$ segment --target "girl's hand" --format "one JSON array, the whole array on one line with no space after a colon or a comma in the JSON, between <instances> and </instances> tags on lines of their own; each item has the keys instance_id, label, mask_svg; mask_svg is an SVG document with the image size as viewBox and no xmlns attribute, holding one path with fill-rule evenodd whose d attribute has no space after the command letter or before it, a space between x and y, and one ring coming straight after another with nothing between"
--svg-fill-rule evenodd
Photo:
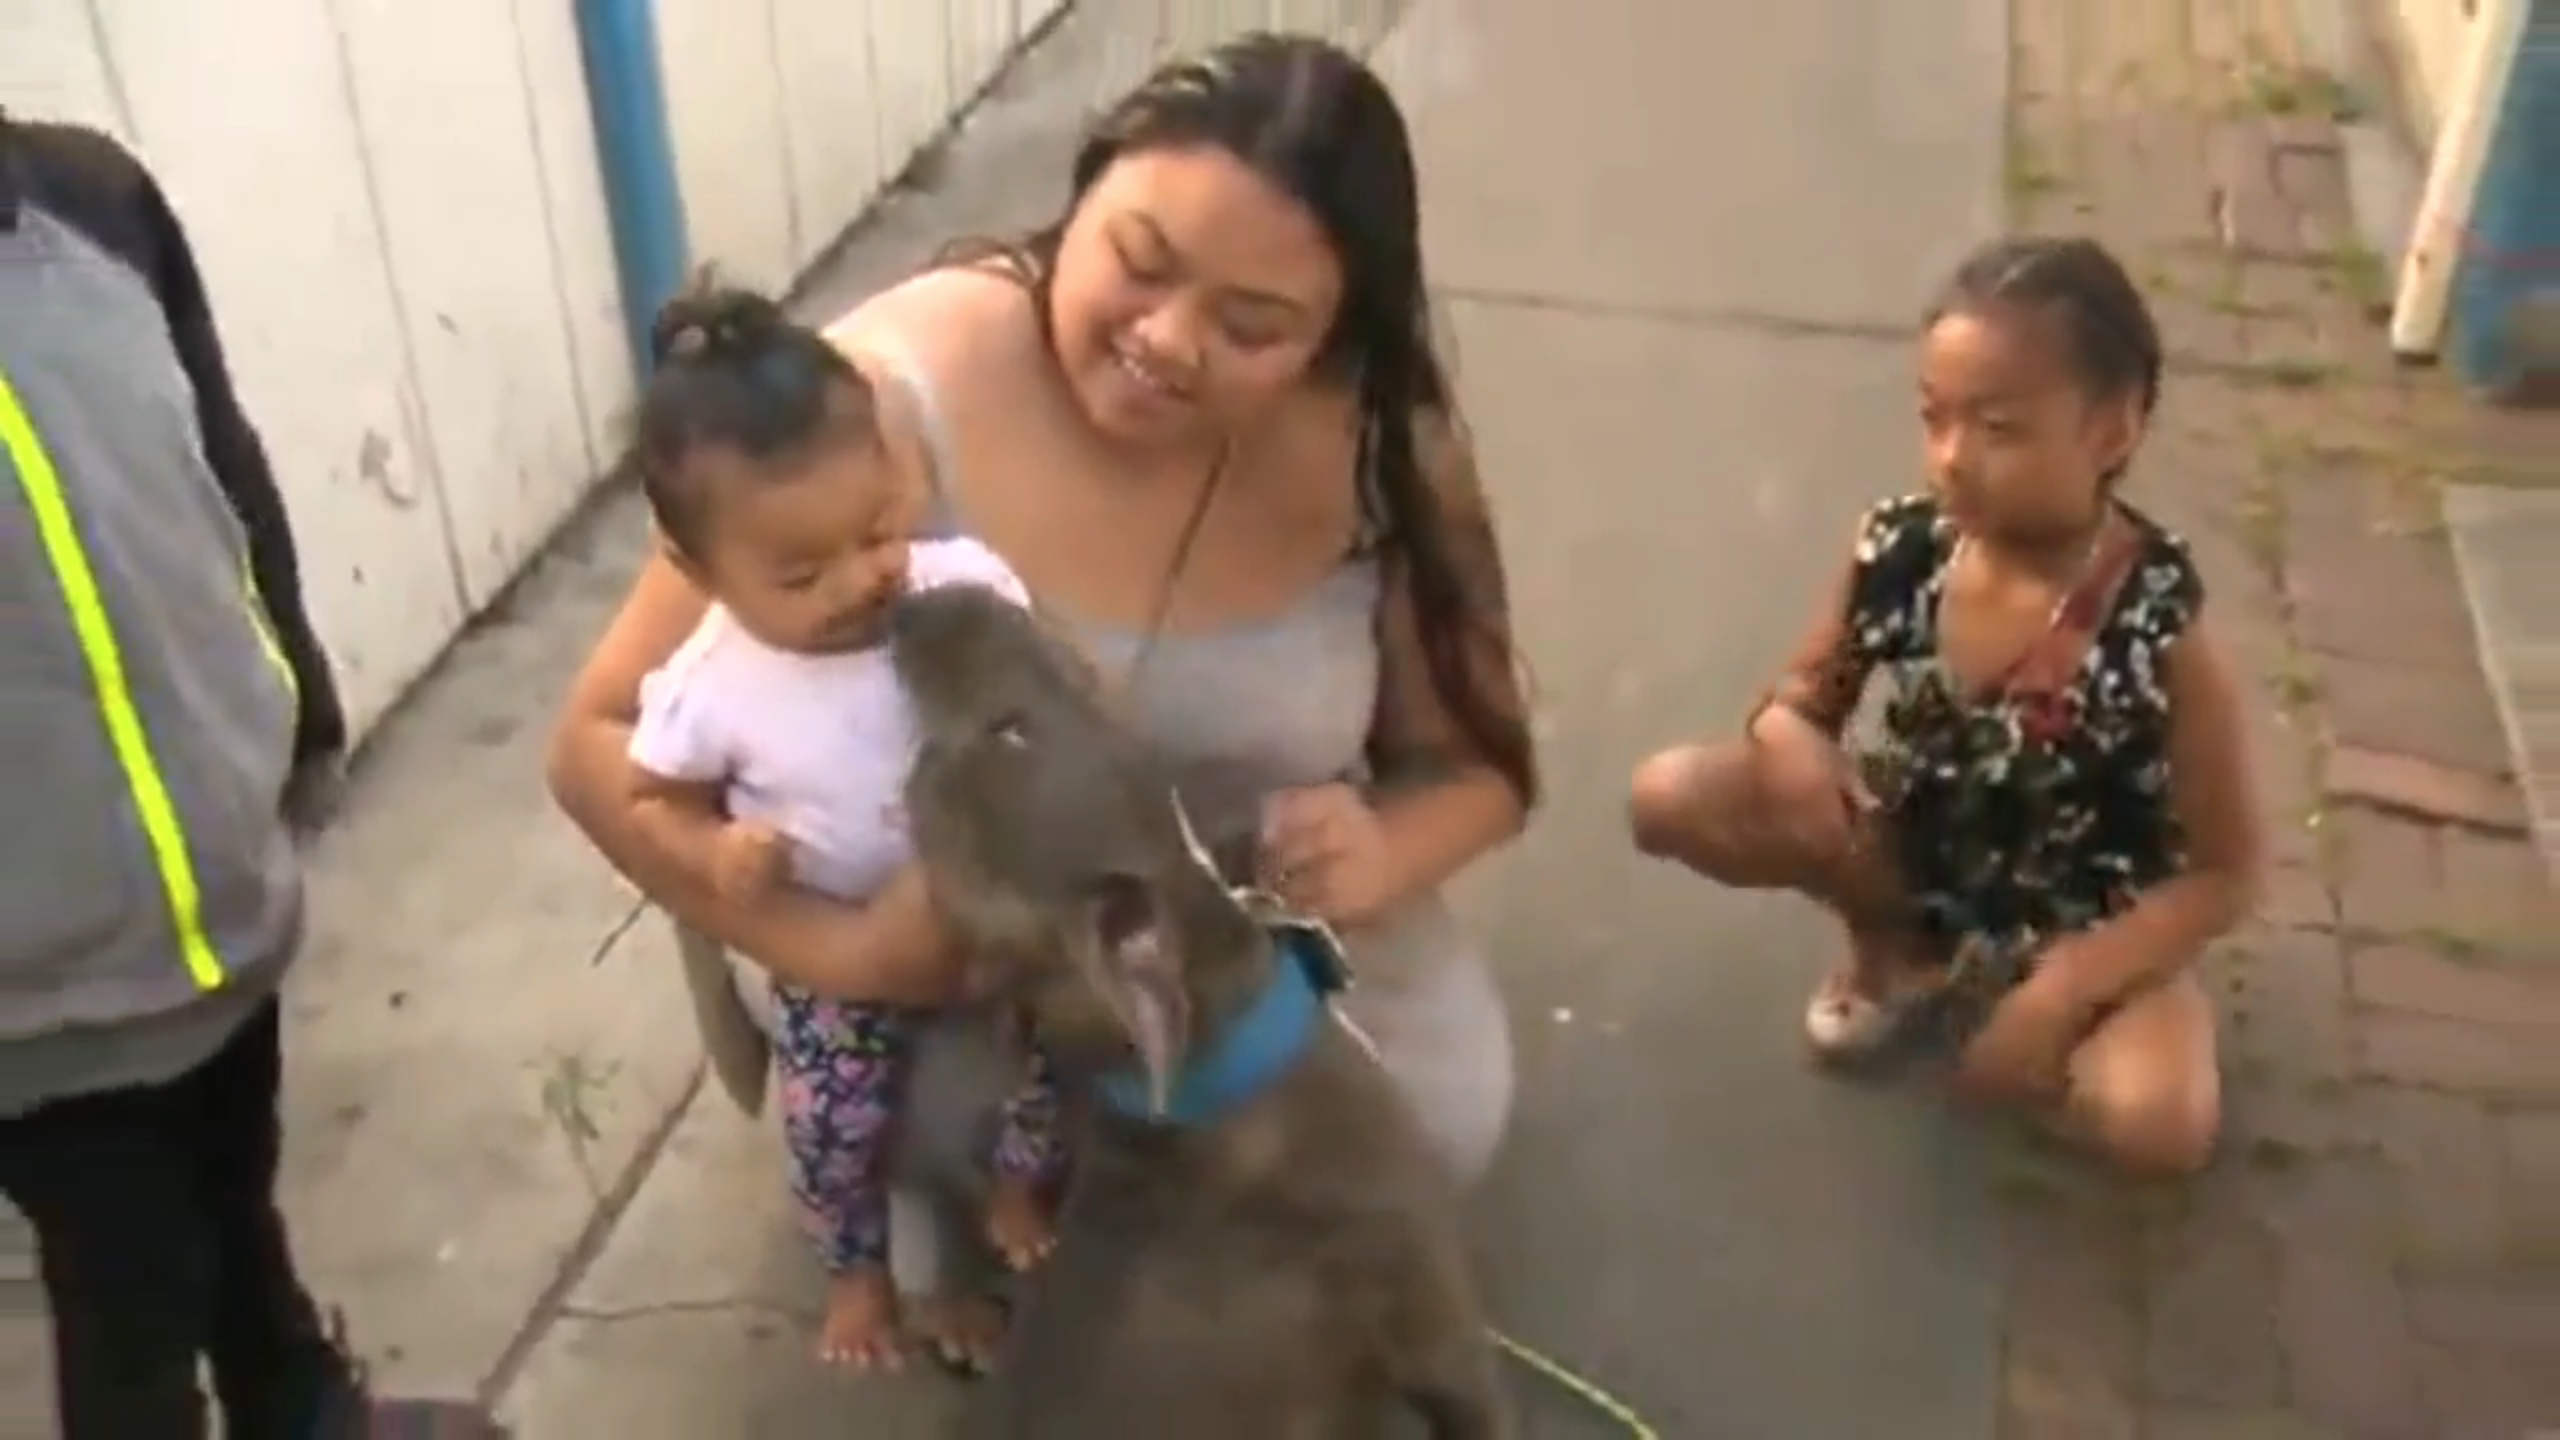
<instances>
[{"instance_id":1,"label":"girl's hand","mask_svg":"<svg viewBox=\"0 0 2560 1440\"><path fill-rule=\"evenodd\" d=\"M1333 783L1281 792L1270 797L1264 807L1259 860L1260 881L1292 907L1338 927L1351 928L1379 918L1395 901L1398 894L1390 872L1389 848L1380 820L1359 791L1348 784Z\"/></svg>"},{"instance_id":2,"label":"girl's hand","mask_svg":"<svg viewBox=\"0 0 2560 1440\"><path fill-rule=\"evenodd\" d=\"M2056 973L2049 955L2030 978L2003 996L1959 1058L1951 1083L1959 1094L1979 1102L1997 1104L2036 1104L2058 1099L2066 1087L2069 1056L2091 1027L2095 1011Z\"/></svg>"},{"instance_id":3,"label":"girl's hand","mask_svg":"<svg viewBox=\"0 0 2560 1440\"><path fill-rule=\"evenodd\" d=\"M1769 803L1767 812L1780 837L1810 859L1829 861L1846 855L1853 843L1858 815L1875 803L1837 742L1789 706L1773 703L1754 717L1749 731L1756 761L1755 773Z\"/></svg>"}]
</instances>

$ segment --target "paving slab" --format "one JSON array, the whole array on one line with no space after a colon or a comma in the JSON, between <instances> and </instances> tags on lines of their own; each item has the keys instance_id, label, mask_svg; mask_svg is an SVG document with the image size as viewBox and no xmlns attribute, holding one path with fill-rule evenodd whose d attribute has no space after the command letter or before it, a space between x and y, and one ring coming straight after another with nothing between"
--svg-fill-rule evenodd
<instances>
[{"instance_id":1,"label":"paving slab","mask_svg":"<svg viewBox=\"0 0 2560 1440\"><path fill-rule=\"evenodd\" d=\"M2560 490L2455 485L2444 496L2444 514L2476 630L2479 652L2506 734L2515 775L2524 794L2537 846L2555 884L2560 884L2560 576L2550 562L2560 551Z\"/></svg>"},{"instance_id":2,"label":"paving slab","mask_svg":"<svg viewBox=\"0 0 2560 1440\"><path fill-rule=\"evenodd\" d=\"M581 530L469 639L386 727L363 766L345 818L314 858L310 947L288 986L287 1200L304 1263L391 1381L468 1394L487 1378L578 1248L594 1216L645 1165L671 1114L697 1083L700 1060L670 942L661 927L633 925L640 902L551 807L541 781L542 745L566 683L637 565L638 544L600 545Z\"/></svg>"},{"instance_id":3,"label":"paving slab","mask_svg":"<svg viewBox=\"0 0 2560 1440\"><path fill-rule=\"evenodd\" d=\"M1998 228L2007 6L1999 0L1940 0L1924 5L1666 3L1662 0L1422 0L1379 48L1376 61L1410 99L1426 190L1426 223L1437 285L1569 305L1667 309L1783 327L1846 326L1901 333L1968 243Z\"/></svg>"},{"instance_id":4,"label":"paving slab","mask_svg":"<svg viewBox=\"0 0 2560 1440\"><path fill-rule=\"evenodd\" d=\"M1908 468L1907 360L1900 347L1460 301L1450 315L1488 478L1510 546L1513 587L1537 684L1552 798L1527 837L1464 896L1512 999L1523 1073L1513 1133L1484 1199L1483 1227L1504 1323L1638 1401L1665 1434L1710 1437L1987 1436L1996 1327L1981 1146L1931 1095L1840 1086L1806 1072L1797 1035L1803 1000L1839 942L1803 905L1713 889L1630 857L1623 836L1624 781L1638 758L1674 737L1732 727L1796 634L1861 505L1897 487ZM1541 1406L1565 1436L1569 1411Z\"/></svg>"},{"instance_id":5,"label":"paving slab","mask_svg":"<svg viewBox=\"0 0 2560 1440\"><path fill-rule=\"evenodd\" d=\"M675 1130L655 1175L562 1312L505 1403L504 1416L528 1440L593 1434L645 1440L724 1435L786 1440L857 1433L884 1437L937 1435L959 1396L947 1384L871 1382L831 1371L810 1359L810 1342L821 1299L821 1281L779 1181L784 1156L773 1125L746 1117L709 1091Z\"/></svg>"}]
</instances>

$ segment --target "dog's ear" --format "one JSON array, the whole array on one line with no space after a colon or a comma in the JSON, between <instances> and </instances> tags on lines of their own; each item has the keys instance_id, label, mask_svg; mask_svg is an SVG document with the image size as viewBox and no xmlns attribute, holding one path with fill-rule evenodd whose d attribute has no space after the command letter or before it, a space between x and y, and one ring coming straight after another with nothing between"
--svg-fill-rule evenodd
<instances>
[{"instance_id":1,"label":"dog's ear","mask_svg":"<svg viewBox=\"0 0 2560 1440\"><path fill-rule=\"evenodd\" d=\"M1094 923L1081 928L1071 951L1087 983L1101 996L1127 1036L1144 1072L1151 1109L1160 1117L1169 1111L1174 1085L1187 1058L1191 1027L1190 1004L1181 958L1150 903L1116 890L1094 902Z\"/></svg>"}]
</instances>

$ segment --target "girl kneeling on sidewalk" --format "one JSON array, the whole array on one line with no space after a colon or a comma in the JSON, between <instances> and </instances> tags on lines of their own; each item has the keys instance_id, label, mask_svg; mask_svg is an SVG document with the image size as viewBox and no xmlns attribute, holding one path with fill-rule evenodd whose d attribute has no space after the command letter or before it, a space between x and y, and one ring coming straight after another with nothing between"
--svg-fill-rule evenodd
<instances>
[{"instance_id":1,"label":"girl kneeling on sidewalk","mask_svg":"<svg viewBox=\"0 0 2560 1440\"><path fill-rule=\"evenodd\" d=\"M1728 885L1801 890L1835 912L1848 928L1849 962L1812 997L1805 1023L1816 1054L1832 1062L1870 1059L1927 1023L1955 1042L1959 1091L2035 1108L2127 1170L2184 1174L2207 1163L2220 1121L2213 1012L2192 968L2205 946L2249 914L2263 852L2236 682L2204 619L2202 583L2184 542L2126 503L2119 488L2158 399L2163 350L2150 310L2117 260L2088 240L2008 239L1981 248L1959 268L1925 329L1919 400L1931 490L1868 510L1844 572L1793 661L1735 741L1679 747L1645 760L1632 779L1631 824L1639 848ZM1880 745L1858 748L1843 738L1873 675L1891 679Z\"/></svg>"}]
</instances>

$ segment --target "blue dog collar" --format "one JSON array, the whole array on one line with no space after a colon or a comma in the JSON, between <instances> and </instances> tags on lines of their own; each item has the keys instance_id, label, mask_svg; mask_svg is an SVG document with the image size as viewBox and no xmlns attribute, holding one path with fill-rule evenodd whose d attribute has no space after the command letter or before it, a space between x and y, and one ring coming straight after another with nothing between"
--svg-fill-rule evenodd
<instances>
[{"instance_id":1,"label":"blue dog collar","mask_svg":"<svg viewBox=\"0 0 2560 1440\"><path fill-rule=\"evenodd\" d=\"M1210 1124L1259 1095L1300 1060L1329 1013L1329 995L1341 986L1340 960L1329 951L1323 934L1297 926L1277 926L1272 932L1277 963L1263 993L1175 1080L1163 1115L1154 1113L1144 1075L1130 1068L1106 1073L1095 1082L1094 1092L1105 1107L1129 1117L1173 1127Z\"/></svg>"}]
</instances>

